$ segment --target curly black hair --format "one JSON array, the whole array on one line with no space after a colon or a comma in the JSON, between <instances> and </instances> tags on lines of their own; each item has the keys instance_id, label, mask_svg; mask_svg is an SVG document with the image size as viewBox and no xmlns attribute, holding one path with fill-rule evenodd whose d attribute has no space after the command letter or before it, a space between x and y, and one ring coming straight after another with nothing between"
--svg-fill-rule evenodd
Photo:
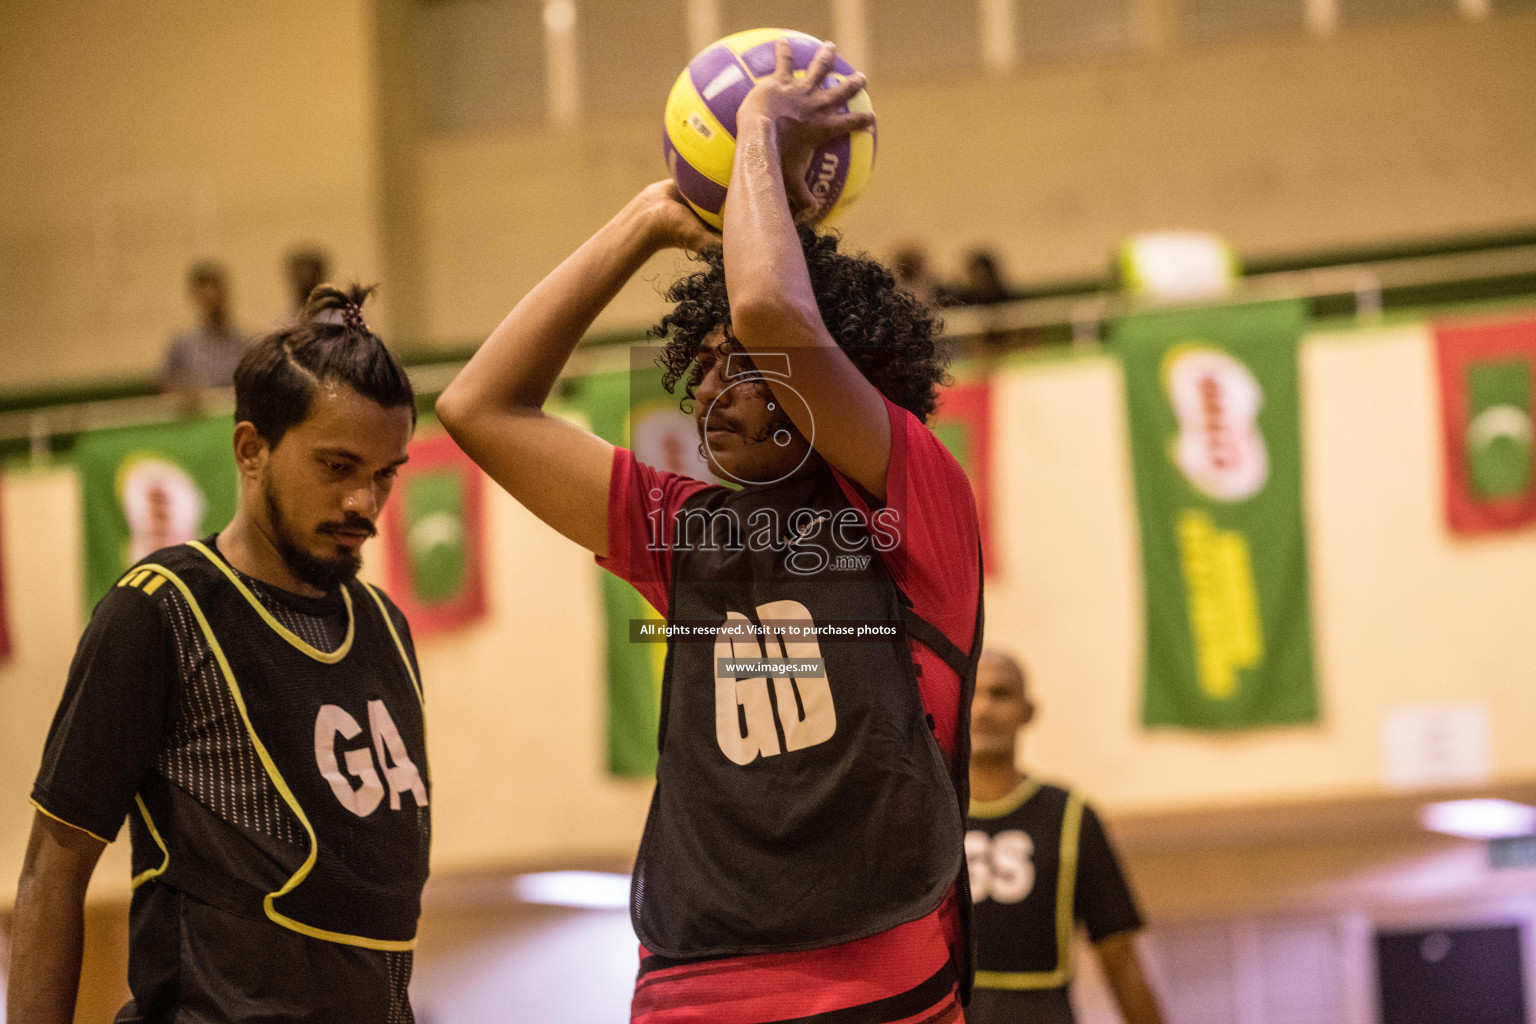
<instances>
[{"instance_id":1,"label":"curly black hair","mask_svg":"<svg viewBox=\"0 0 1536 1024\"><path fill-rule=\"evenodd\" d=\"M869 256L839 252L839 236L801 225L799 234L819 312L830 334L862 374L892 403L910 411L924 423L935 408L938 388L951 382L947 373L948 356L936 343L942 325L930 309L912 294L899 288L888 268ZM715 328L723 328L728 338L732 337L722 247L713 247L695 256L704 268L676 281L665 294L677 306L650 330L651 337L667 339L657 362L663 369L663 386L673 394L679 381L684 381L683 403L691 401L702 378L694 359L703 341Z\"/></svg>"}]
</instances>

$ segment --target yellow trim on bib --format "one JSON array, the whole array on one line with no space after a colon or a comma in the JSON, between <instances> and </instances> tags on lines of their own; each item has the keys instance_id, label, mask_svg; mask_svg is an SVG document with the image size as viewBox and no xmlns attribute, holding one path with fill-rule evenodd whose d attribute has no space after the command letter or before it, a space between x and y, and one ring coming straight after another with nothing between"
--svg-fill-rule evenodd
<instances>
[{"instance_id":1,"label":"yellow trim on bib","mask_svg":"<svg viewBox=\"0 0 1536 1024\"><path fill-rule=\"evenodd\" d=\"M140 569L136 567L127 572L115 586L120 587L128 587L141 589L146 596L151 596L164 584L164 578L150 569Z\"/></svg>"},{"instance_id":2,"label":"yellow trim on bib","mask_svg":"<svg viewBox=\"0 0 1536 1024\"><path fill-rule=\"evenodd\" d=\"M363 582L364 588L374 600L378 607L384 622L394 642L420 703L424 704L424 694L407 652L377 589L370 584Z\"/></svg>"},{"instance_id":3,"label":"yellow trim on bib","mask_svg":"<svg viewBox=\"0 0 1536 1024\"><path fill-rule=\"evenodd\" d=\"M355 634L355 616L349 592L345 586L340 587L348 618L348 624L345 637L341 645L333 652L326 652L312 646L278 622L225 561L199 541L188 541L189 546L199 551L220 569L269 627L292 646L317 661L327 664L339 663L349 653ZM163 568L156 566L161 572L167 572Z\"/></svg>"},{"instance_id":4,"label":"yellow trim on bib","mask_svg":"<svg viewBox=\"0 0 1536 1024\"><path fill-rule=\"evenodd\" d=\"M1025 777L1012 792L1002 797L991 800L972 799L969 806L969 816L973 818L988 819L995 819L1011 813L1028 801L1039 790L1040 782Z\"/></svg>"},{"instance_id":5,"label":"yellow trim on bib","mask_svg":"<svg viewBox=\"0 0 1536 1024\"><path fill-rule=\"evenodd\" d=\"M377 950L403 951L415 948L416 940L381 940L320 929L288 917L275 909L274 901L294 890L310 873L318 858L318 841L314 828L256 732L234 673L203 612L185 582L168 569L157 565L152 567L166 576L187 601L223 674L242 721L265 771L284 801L300 822L309 838L309 852L305 860L281 888L265 895L263 902L264 911L270 920L295 932L323 940ZM193 541L190 546L198 548L223 570L270 624L296 647L307 653L315 650L275 622L237 578L199 542ZM347 641L339 651L343 655L352 641L350 598L347 603L349 618Z\"/></svg>"},{"instance_id":6,"label":"yellow trim on bib","mask_svg":"<svg viewBox=\"0 0 1536 1024\"><path fill-rule=\"evenodd\" d=\"M427 743L427 727L425 711L424 693L410 658L388 612L378 589L364 581L360 581L378 607L382 618L395 644L398 653L411 681L422 710L421 730L424 751ZM423 768L426 773L426 783L430 786L430 767L424 763Z\"/></svg>"},{"instance_id":7,"label":"yellow trim on bib","mask_svg":"<svg viewBox=\"0 0 1536 1024\"><path fill-rule=\"evenodd\" d=\"M1061 987L1069 982L1073 974L1073 943L1075 928L1074 901L1080 841L1080 833L1084 804L1082 797L1074 792L1069 792L1062 822L1056 908L1056 936L1058 947L1058 963L1055 970L1047 972L976 971L974 985L979 988L1011 990L1029 990ZM1024 801L1020 799L1013 807L1021 806Z\"/></svg>"},{"instance_id":8,"label":"yellow trim on bib","mask_svg":"<svg viewBox=\"0 0 1536 1024\"><path fill-rule=\"evenodd\" d=\"M170 856L167 846L154 823L148 810L140 795L136 794L135 801L151 836L164 855L161 865L157 868L150 868L133 877L131 881L131 889L137 889L141 884L165 873L169 866Z\"/></svg>"},{"instance_id":9,"label":"yellow trim on bib","mask_svg":"<svg viewBox=\"0 0 1536 1024\"><path fill-rule=\"evenodd\" d=\"M110 845L110 841L83 827L70 822L45 808L34 799L29 798L29 802L38 812L51 819L90 836L103 844Z\"/></svg>"}]
</instances>

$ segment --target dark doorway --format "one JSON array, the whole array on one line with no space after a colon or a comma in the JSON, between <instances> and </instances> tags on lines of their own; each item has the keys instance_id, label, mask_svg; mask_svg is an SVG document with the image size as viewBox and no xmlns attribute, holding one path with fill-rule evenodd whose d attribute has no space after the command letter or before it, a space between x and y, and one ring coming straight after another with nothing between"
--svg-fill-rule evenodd
<instances>
[{"instance_id":1,"label":"dark doorway","mask_svg":"<svg viewBox=\"0 0 1536 1024\"><path fill-rule=\"evenodd\" d=\"M1382 933L1375 937L1383 1024L1527 1024L1520 929L1512 925L1469 929L1442 929L1404 933Z\"/></svg>"}]
</instances>

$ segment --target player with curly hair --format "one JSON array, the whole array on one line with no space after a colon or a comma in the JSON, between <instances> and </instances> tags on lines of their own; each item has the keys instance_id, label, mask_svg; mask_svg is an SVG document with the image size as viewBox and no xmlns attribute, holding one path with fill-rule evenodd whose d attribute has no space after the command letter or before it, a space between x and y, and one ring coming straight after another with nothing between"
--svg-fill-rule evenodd
<instances>
[{"instance_id":1,"label":"player with curly hair","mask_svg":"<svg viewBox=\"0 0 1536 1024\"><path fill-rule=\"evenodd\" d=\"M935 408L937 386L946 382L945 361L934 341L940 326L931 309L909 293L899 290L889 269L873 259L840 252L837 237L801 225L798 232L819 315L829 334L865 379L892 402L925 421ZM717 329L734 341L723 248L710 247L696 257L706 268L675 283L665 297L678 305L652 329L652 336L667 340L662 356L663 382L669 391L687 375L685 396L692 399L704 376L695 358Z\"/></svg>"},{"instance_id":2,"label":"player with curly hair","mask_svg":"<svg viewBox=\"0 0 1536 1024\"><path fill-rule=\"evenodd\" d=\"M738 146L720 240L697 220L669 181L649 186L517 304L438 402L439 417L467 453L531 511L633 586L685 634L668 639L657 784L632 883L632 919L642 944L632 1021L746 1024L822 1018L853 1024L959 1021L970 980L962 811L967 804L968 712L981 633L978 517L963 470L923 424L946 377L932 315L873 260L840 252L835 237L796 227L793 211L816 212L802 176L817 145L871 122L843 108L863 77L824 87L834 50L823 46L803 78L793 76L788 45L780 43L776 73L759 81L738 110ZM730 487L663 472L541 408L572 351L599 312L650 256L670 246L692 250L704 266L669 290L675 307L658 326L664 383L693 415L710 470Z\"/></svg>"}]
</instances>

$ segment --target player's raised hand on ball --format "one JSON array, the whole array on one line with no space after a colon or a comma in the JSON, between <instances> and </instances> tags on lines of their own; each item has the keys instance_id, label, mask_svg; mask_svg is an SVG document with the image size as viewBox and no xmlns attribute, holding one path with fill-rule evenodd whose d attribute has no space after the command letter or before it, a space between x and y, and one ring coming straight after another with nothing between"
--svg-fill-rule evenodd
<instances>
[{"instance_id":1,"label":"player's raised hand on ball","mask_svg":"<svg viewBox=\"0 0 1536 1024\"><path fill-rule=\"evenodd\" d=\"M703 223L684 199L671 178L649 184L639 193L634 201L645 219L653 241L657 248L682 248L695 253L720 244L720 236Z\"/></svg>"},{"instance_id":2,"label":"player's raised hand on ball","mask_svg":"<svg viewBox=\"0 0 1536 1024\"><path fill-rule=\"evenodd\" d=\"M821 145L852 132L871 128L875 122L873 112L848 110L848 102L866 86L864 74L856 72L827 85L827 79L837 57L834 43L824 42L801 77L796 77L790 42L781 38L775 42L776 66L773 74L759 79L740 107L741 115L765 117L772 121L783 169L785 189L791 206L801 213L818 213L820 201L814 196L805 178L813 152Z\"/></svg>"}]
</instances>

